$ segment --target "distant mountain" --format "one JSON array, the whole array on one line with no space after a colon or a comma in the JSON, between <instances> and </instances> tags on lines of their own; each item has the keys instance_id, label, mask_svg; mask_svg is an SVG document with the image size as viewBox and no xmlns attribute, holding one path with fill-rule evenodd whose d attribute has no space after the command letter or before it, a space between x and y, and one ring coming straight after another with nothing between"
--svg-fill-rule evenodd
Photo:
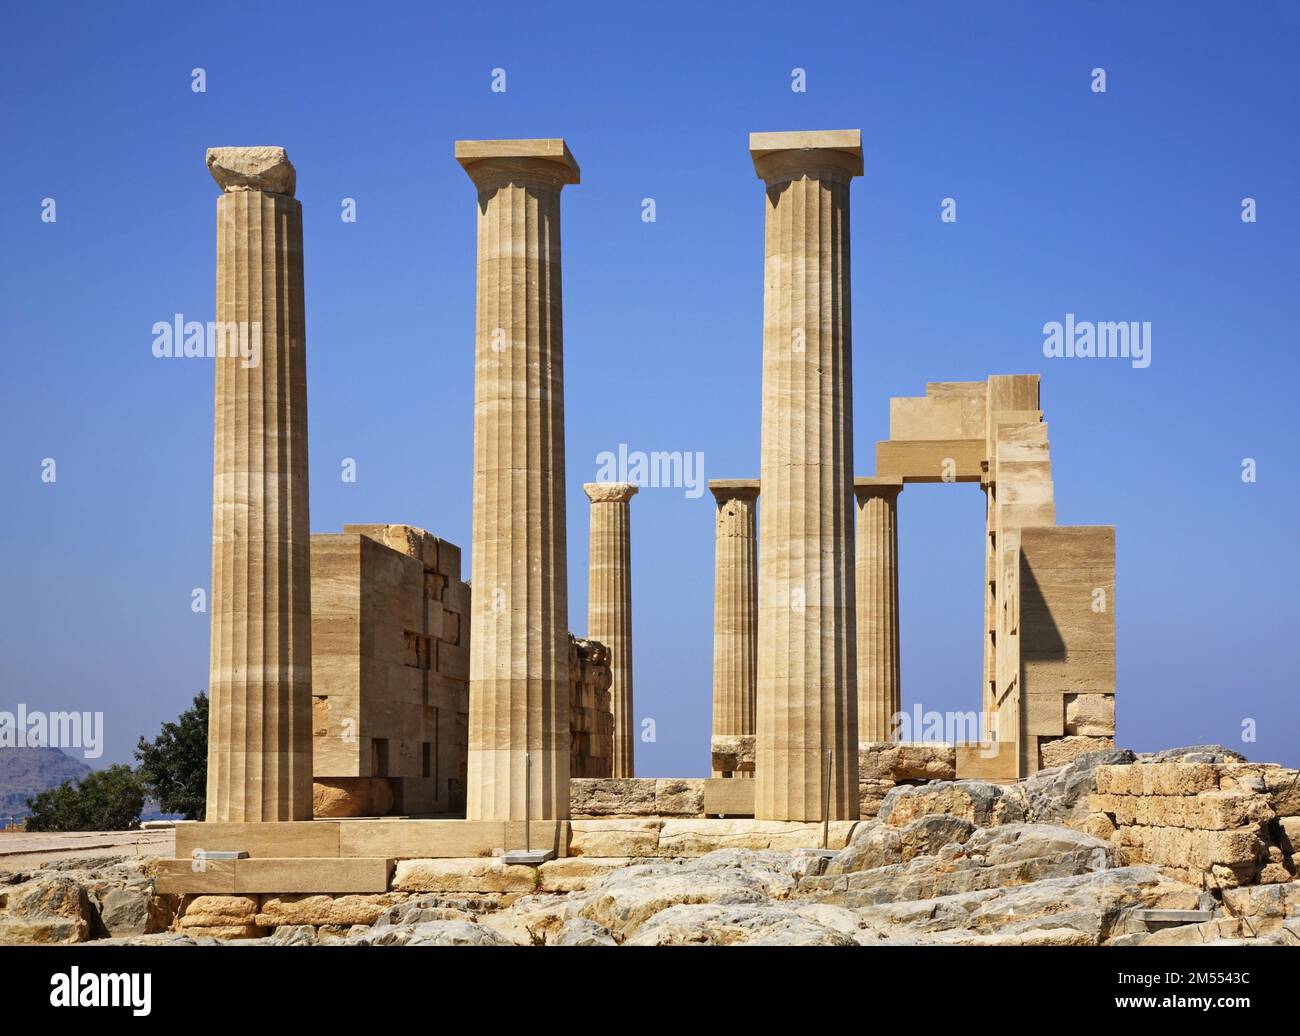
<instances>
[{"instance_id":1,"label":"distant mountain","mask_svg":"<svg viewBox=\"0 0 1300 1036\"><path fill-rule=\"evenodd\" d=\"M29 814L26 800L45 790L56 787L70 779L79 779L92 772L89 766L56 748L40 747L0 747L0 825L9 817L22 818Z\"/></svg>"}]
</instances>

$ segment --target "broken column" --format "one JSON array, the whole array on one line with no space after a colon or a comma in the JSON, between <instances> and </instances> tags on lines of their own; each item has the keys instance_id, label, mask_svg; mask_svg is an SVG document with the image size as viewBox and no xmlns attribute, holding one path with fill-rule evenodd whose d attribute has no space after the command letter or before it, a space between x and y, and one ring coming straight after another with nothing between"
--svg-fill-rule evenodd
<instances>
[{"instance_id":1,"label":"broken column","mask_svg":"<svg viewBox=\"0 0 1300 1036\"><path fill-rule=\"evenodd\" d=\"M765 269L761 461L763 505L759 523L759 606L755 815L758 819L821 820L827 751L832 752L828 814L832 820L858 817L855 595L854 586L849 209L850 181L863 170L859 130L750 134L750 149L756 171L766 186Z\"/></svg>"},{"instance_id":2,"label":"broken column","mask_svg":"<svg viewBox=\"0 0 1300 1036\"><path fill-rule=\"evenodd\" d=\"M606 646L609 650L612 681L610 691L613 720L613 745L612 778L634 777L634 739L632 654L630 532L630 500L638 488L630 483L586 483L583 488L591 503L589 569L588 637Z\"/></svg>"},{"instance_id":3,"label":"broken column","mask_svg":"<svg viewBox=\"0 0 1300 1036\"><path fill-rule=\"evenodd\" d=\"M478 190L471 614L469 683L468 818L474 820L563 819L569 812L570 707L570 656L567 597L560 216L560 189L579 180L579 169L563 140L457 141L454 154Z\"/></svg>"},{"instance_id":4,"label":"broken column","mask_svg":"<svg viewBox=\"0 0 1300 1036\"><path fill-rule=\"evenodd\" d=\"M902 478L856 478L856 607L858 670L858 741L875 742L895 740L894 718L900 710L900 682L898 596L897 500L903 487Z\"/></svg>"},{"instance_id":5,"label":"broken column","mask_svg":"<svg viewBox=\"0 0 1300 1036\"><path fill-rule=\"evenodd\" d=\"M217 202L217 281L215 318L222 337L216 354L211 649L206 820L223 822L308 821L312 818L310 571L304 296L301 205L294 197L295 172L282 147L209 148L206 166L223 191Z\"/></svg>"},{"instance_id":6,"label":"broken column","mask_svg":"<svg viewBox=\"0 0 1300 1036\"><path fill-rule=\"evenodd\" d=\"M713 666L712 735L713 776L718 777L753 777L752 760L755 725L755 688L758 610L757 589L757 501L759 494L759 480L710 480L708 485L716 500Z\"/></svg>"}]
</instances>

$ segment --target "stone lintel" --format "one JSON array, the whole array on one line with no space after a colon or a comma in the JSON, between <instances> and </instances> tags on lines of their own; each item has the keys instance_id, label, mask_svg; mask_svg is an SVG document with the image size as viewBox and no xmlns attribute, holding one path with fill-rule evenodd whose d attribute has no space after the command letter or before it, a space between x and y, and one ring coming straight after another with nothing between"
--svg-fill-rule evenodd
<instances>
[{"instance_id":1,"label":"stone lintel","mask_svg":"<svg viewBox=\"0 0 1300 1036\"><path fill-rule=\"evenodd\" d=\"M497 167L531 169L555 177L559 186L580 183L580 168L562 137L508 140L460 140L455 142L454 149L455 158L477 184L481 174Z\"/></svg>"},{"instance_id":2,"label":"stone lintel","mask_svg":"<svg viewBox=\"0 0 1300 1036\"><path fill-rule=\"evenodd\" d=\"M760 493L760 481L756 479L710 479L707 483L709 489L719 501L731 499L756 499Z\"/></svg>"},{"instance_id":3,"label":"stone lintel","mask_svg":"<svg viewBox=\"0 0 1300 1036\"><path fill-rule=\"evenodd\" d=\"M891 495L896 496L900 493L904 485L904 480L902 476L859 476L854 479L854 491L856 498L860 500L874 496L887 497Z\"/></svg>"},{"instance_id":4,"label":"stone lintel","mask_svg":"<svg viewBox=\"0 0 1300 1036\"><path fill-rule=\"evenodd\" d=\"M258 191L294 196L296 185L296 172L283 147L273 146L219 147L207 149L205 158L206 164L213 178L225 192Z\"/></svg>"},{"instance_id":5,"label":"stone lintel","mask_svg":"<svg viewBox=\"0 0 1300 1036\"><path fill-rule=\"evenodd\" d=\"M584 492L592 503L619 503L629 501L638 491L638 486L631 483L609 482L597 482L583 484Z\"/></svg>"},{"instance_id":6,"label":"stone lintel","mask_svg":"<svg viewBox=\"0 0 1300 1036\"><path fill-rule=\"evenodd\" d=\"M778 132L756 132L750 134L749 148L758 178L766 180L790 179L802 172L830 167L848 177L861 176L864 170L860 129L843 130Z\"/></svg>"}]
</instances>

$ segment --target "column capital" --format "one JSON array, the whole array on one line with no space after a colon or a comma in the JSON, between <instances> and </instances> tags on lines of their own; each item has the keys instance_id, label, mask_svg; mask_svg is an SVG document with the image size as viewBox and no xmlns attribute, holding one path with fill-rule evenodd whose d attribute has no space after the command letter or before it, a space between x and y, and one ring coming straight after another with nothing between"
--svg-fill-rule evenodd
<instances>
[{"instance_id":1,"label":"column capital","mask_svg":"<svg viewBox=\"0 0 1300 1036\"><path fill-rule=\"evenodd\" d=\"M708 487L718 501L722 502L732 499L741 499L754 500L760 495L760 481L756 479L714 479L707 482Z\"/></svg>"},{"instance_id":2,"label":"column capital","mask_svg":"<svg viewBox=\"0 0 1300 1036\"><path fill-rule=\"evenodd\" d=\"M903 489L903 478L896 476L864 476L854 478L854 492L856 499L860 502L869 498L896 498Z\"/></svg>"},{"instance_id":3,"label":"column capital","mask_svg":"<svg viewBox=\"0 0 1300 1036\"><path fill-rule=\"evenodd\" d=\"M293 196L296 188L296 172L283 147L273 146L219 147L207 149L205 159L208 170L224 192L257 191Z\"/></svg>"},{"instance_id":4,"label":"column capital","mask_svg":"<svg viewBox=\"0 0 1300 1036\"><path fill-rule=\"evenodd\" d=\"M580 183L580 169L563 138L541 138L510 140L460 140L455 142L454 156L480 190L498 187L510 182L556 190L566 185Z\"/></svg>"},{"instance_id":5,"label":"column capital","mask_svg":"<svg viewBox=\"0 0 1300 1036\"><path fill-rule=\"evenodd\" d=\"M758 132L750 134L749 149L758 176L771 186L806 176L814 178L848 180L863 173L863 163L860 129L846 130L780 132Z\"/></svg>"},{"instance_id":6,"label":"column capital","mask_svg":"<svg viewBox=\"0 0 1300 1036\"><path fill-rule=\"evenodd\" d=\"M621 503L628 502L638 491L639 487L631 483L609 482L598 482L583 484L584 492L593 504L602 503Z\"/></svg>"}]
</instances>

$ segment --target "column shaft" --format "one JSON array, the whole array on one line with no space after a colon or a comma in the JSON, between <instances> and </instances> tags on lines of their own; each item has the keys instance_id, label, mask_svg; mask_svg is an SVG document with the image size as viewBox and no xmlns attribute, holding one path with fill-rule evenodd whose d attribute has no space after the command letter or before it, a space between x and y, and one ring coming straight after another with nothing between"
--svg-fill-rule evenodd
<instances>
[{"instance_id":1,"label":"column shaft","mask_svg":"<svg viewBox=\"0 0 1300 1036\"><path fill-rule=\"evenodd\" d=\"M613 718L613 745L612 778L634 777L634 736L632 652L630 535L630 499L637 491L637 486L625 483L590 483L583 487L591 502L589 568L588 637L604 644L609 650L612 681L610 693Z\"/></svg>"},{"instance_id":2,"label":"column shaft","mask_svg":"<svg viewBox=\"0 0 1300 1036\"><path fill-rule=\"evenodd\" d=\"M301 205L293 196L293 171L281 149L221 149L210 150L207 164L225 191L217 202L217 322L237 333L224 341L248 343L245 355L216 356L210 698L206 820L227 822L311 820L312 812L310 566L304 298ZM287 189L287 194L251 188L261 183Z\"/></svg>"},{"instance_id":3,"label":"column shaft","mask_svg":"<svg viewBox=\"0 0 1300 1036\"><path fill-rule=\"evenodd\" d=\"M469 730L467 816L475 820L523 819L528 809L536 819L561 819L568 815L571 736L569 726L570 662L567 595L560 218L560 188L576 179L576 169L535 153L563 142L457 142L456 155L478 188L477 268Z\"/></svg>"},{"instance_id":4,"label":"column shaft","mask_svg":"<svg viewBox=\"0 0 1300 1036\"><path fill-rule=\"evenodd\" d=\"M856 557L859 741L886 741L895 739L894 718L901 708L900 687L898 592L897 501L901 485L865 487L859 479L857 495Z\"/></svg>"},{"instance_id":5,"label":"column shaft","mask_svg":"<svg viewBox=\"0 0 1300 1036\"><path fill-rule=\"evenodd\" d=\"M754 134L750 141L756 169L766 183L765 273L761 471L763 502L759 523L759 620L757 694L756 818L815 821L822 818L826 752L833 752L828 815L834 820L858 817L855 610L852 504L852 445L849 208L849 183L862 169L857 132L821 134Z\"/></svg>"},{"instance_id":6,"label":"column shaft","mask_svg":"<svg viewBox=\"0 0 1300 1036\"><path fill-rule=\"evenodd\" d=\"M709 483L716 499L712 732L714 738L752 737L755 732L755 708L758 620L757 547L757 481L739 486L716 482Z\"/></svg>"}]
</instances>

